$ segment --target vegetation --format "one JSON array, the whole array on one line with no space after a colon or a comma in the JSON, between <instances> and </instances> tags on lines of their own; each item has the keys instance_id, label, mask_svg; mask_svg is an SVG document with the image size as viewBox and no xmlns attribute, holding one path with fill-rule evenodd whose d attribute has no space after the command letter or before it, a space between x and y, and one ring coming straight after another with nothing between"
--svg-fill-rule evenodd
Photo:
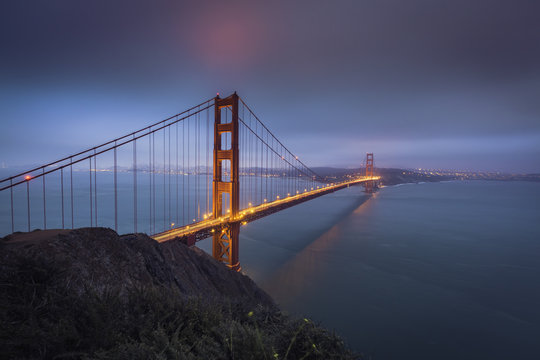
<instances>
[{"instance_id":1,"label":"vegetation","mask_svg":"<svg viewBox=\"0 0 540 360\"><path fill-rule=\"evenodd\" d=\"M350 359L358 357L345 348L343 342L335 335L305 319L295 319L283 314L275 308L247 305L247 302L220 299L186 298L173 289L160 286L148 286L144 288L134 288L122 294L114 289L87 289L78 293L72 290L69 282L57 280L65 278L63 272L68 271L62 265L44 258L25 258L21 257L2 264L0 270L0 319L2 326L0 332L0 343L3 358L86 359Z\"/></svg>"}]
</instances>

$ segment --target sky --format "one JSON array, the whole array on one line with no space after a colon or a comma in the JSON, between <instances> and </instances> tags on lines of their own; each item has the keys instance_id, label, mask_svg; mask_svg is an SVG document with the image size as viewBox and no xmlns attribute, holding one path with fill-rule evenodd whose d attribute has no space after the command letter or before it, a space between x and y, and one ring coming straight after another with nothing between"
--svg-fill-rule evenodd
<instances>
[{"instance_id":1,"label":"sky","mask_svg":"<svg viewBox=\"0 0 540 360\"><path fill-rule=\"evenodd\" d=\"M68 0L31 1L21 0L0 3L0 166L9 167L48 162L125 134L172 115L216 95L237 92L279 139L310 166L359 167L367 152L374 152L376 167L431 168L540 173L540 3L536 0L453 0L251 1L96 0L90 1Z\"/></svg>"}]
</instances>

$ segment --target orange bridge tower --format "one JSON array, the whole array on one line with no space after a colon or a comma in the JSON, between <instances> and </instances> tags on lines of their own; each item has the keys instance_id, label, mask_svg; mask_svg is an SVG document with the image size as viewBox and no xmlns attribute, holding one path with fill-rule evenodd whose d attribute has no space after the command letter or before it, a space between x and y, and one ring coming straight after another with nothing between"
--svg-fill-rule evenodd
<instances>
[{"instance_id":1,"label":"orange bridge tower","mask_svg":"<svg viewBox=\"0 0 540 360\"><path fill-rule=\"evenodd\" d=\"M374 162L374 158L373 153L367 153L366 158L366 177L373 177ZM368 193L372 193L374 190L375 184L373 180L371 181L367 181L365 184L365 191Z\"/></svg>"},{"instance_id":2,"label":"orange bridge tower","mask_svg":"<svg viewBox=\"0 0 540 360\"><path fill-rule=\"evenodd\" d=\"M227 98L221 99L217 95L215 103L214 139L213 162L213 216L215 220L223 215L223 200L224 195L228 195L228 199L230 211L230 220L223 226L222 230L213 234L213 257L218 260L224 263L229 267L234 270L240 271L239 256L238 245L239 247L239 239L240 221L234 221L238 217L239 209L239 124L238 116L239 96L235 93ZM223 161L230 161L229 174L229 181L225 181L223 177ZM226 109L231 111L231 121L227 123L222 123L222 109ZM230 149L223 148L228 145L223 143L222 134L230 134Z\"/></svg>"}]
</instances>

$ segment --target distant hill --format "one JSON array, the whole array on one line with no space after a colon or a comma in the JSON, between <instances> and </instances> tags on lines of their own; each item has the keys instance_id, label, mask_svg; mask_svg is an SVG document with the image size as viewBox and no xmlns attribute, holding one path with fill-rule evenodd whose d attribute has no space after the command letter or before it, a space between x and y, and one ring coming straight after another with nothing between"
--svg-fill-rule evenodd
<instances>
[{"instance_id":1,"label":"distant hill","mask_svg":"<svg viewBox=\"0 0 540 360\"><path fill-rule=\"evenodd\" d=\"M356 174L362 172L360 171L365 172L365 169L359 168L354 168L350 169L329 167L317 167L313 168L310 168L319 175L324 177L328 176L329 177L335 176L333 177L341 177L350 174Z\"/></svg>"},{"instance_id":2,"label":"distant hill","mask_svg":"<svg viewBox=\"0 0 540 360\"><path fill-rule=\"evenodd\" d=\"M486 180L509 181L529 181L540 182L540 174L515 174L487 172L461 171L439 170L419 170L392 168L375 168L375 174L381 176L381 184L386 185L393 185L403 183L426 182L432 182L454 180ZM356 168L350 169L326 167L318 167L313 169L317 174L328 179L329 181L345 179L349 176L365 175L365 168Z\"/></svg>"}]
</instances>

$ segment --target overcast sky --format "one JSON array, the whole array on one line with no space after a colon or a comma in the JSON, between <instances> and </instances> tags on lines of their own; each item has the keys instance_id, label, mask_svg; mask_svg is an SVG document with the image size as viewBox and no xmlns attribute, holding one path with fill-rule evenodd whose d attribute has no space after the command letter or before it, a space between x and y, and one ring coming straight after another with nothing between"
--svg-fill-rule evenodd
<instances>
[{"instance_id":1,"label":"overcast sky","mask_svg":"<svg viewBox=\"0 0 540 360\"><path fill-rule=\"evenodd\" d=\"M3 1L0 6L0 163L10 166L46 162L121 135L181 111L215 95L237 91L265 123L294 152L312 166L359 166L367 152L374 152L377 166L472 169L520 172L540 172L540 1L464 0L244 1L183 1L163 0L87 1L67 0L31 1Z\"/></svg>"}]
</instances>

